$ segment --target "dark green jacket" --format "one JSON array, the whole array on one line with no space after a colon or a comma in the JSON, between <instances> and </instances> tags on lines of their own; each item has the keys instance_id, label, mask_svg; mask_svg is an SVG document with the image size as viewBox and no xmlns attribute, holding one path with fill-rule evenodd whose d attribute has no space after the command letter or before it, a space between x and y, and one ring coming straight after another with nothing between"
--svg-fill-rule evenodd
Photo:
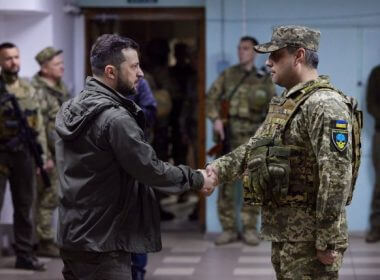
<instances>
[{"instance_id":1,"label":"dark green jacket","mask_svg":"<svg viewBox=\"0 0 380 280\"><path fill-rule=\"evenodd\" d=\"M120 250L139 253L157 251L161 249L160 223L158 201L153 191L154 188L168 192L180 192L192 189L200 189L203 184L203 175L185 166L175 167L158 159L153 149L144 139L143 129L145 120L143 112L135 103L93 78L88 78L84 90L76 97L64 103L56 118L56 126L58 137L56 144L56 156L61 188L60 195L58 234L59 247L69 250L78 250L102 252Z\"/></svg>"}]
</instances>

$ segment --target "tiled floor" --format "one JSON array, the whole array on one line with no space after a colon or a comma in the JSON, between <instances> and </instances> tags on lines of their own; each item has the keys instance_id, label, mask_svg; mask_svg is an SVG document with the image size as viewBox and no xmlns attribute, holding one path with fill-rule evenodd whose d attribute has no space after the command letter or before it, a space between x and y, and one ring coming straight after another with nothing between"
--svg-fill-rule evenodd
<instances>
[{"instance_id":1,"label":"tiled floor","mask_svg":"<svg viewBox=\"0 0 380 280\"><path fill-rule=\"evenodd\" d=\"M266 280L275 279L273 270L270 261L270 244L264 241L257 247L249 247L236 243L220 247L215 247L212 240L215 236L207 236L194 232L172 232L163 233L163 250L159 253L149 255L149 262L147 270L146 280L250 280L255 279ZM361 237L353 236L351 240L351 245L345 256L344 265L340 272L342 280L380 280L380 243L372 245L366 244ZM0 262L0 280L45 280L53 280L62 279L60 272L62 267L61 260L44 259L48 267L48 272L32 272L12 269L14 258L2 258Z\"/></svg>"}]
</instances>

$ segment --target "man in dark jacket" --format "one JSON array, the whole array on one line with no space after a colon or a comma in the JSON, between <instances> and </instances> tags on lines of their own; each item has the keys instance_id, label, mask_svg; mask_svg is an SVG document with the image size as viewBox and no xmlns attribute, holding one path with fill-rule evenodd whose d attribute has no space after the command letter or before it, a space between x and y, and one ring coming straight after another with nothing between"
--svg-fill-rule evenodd
<instances>
[{"instance_id":1,"label":"man in dark jacket","mask_svg":"<svg viewBox=\"0 0 380 280\"><path fill-rule=\"evenodd\" d=\"M135 93L138 82L143 76L139 63L137 44L132 40L115 35L106 34L98 38L91 50L91 64L93 77L87 78L85 88L80 95L63 104L56 118L56 126L58 137L56 144L56 154L60 183L60 194L58 236L58 242L64 264L63 273L65 279L131 279L130 267L131 263L130 253L156 252L161 249L160 223L158 204L152 188L168 192L179 192L192 189L200 190L207 195L212 193L214 181L203 172L195 171L186 166L173 166L158 159L153 149L144 139L144 115L141 109L127 97Z\"/></svg>"}]
</instances>

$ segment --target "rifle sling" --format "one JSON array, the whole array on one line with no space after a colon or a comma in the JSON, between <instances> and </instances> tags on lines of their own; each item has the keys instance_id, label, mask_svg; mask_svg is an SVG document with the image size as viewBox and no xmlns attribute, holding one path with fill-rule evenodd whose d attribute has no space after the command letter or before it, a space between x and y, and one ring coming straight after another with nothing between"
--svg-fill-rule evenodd
<instances>
[{"instance_id":1,"label":"rifle sling","mask_svg":"<svg viewBox=\"0 0 380 280\"><path fill-rule=\"evenodd\" d=\"M229 101L231 100L233 96L237 91L244 81L250 74L253 71L248 71L250 72L245 72L244 76L241 79L232 90L231 90L229 94L225 95L226 96L225 100Z\"/></svg>"}]
</instances>

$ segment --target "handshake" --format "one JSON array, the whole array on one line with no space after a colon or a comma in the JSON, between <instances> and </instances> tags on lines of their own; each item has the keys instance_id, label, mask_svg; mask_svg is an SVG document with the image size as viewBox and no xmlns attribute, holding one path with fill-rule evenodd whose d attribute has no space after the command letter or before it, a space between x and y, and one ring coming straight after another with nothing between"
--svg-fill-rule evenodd
<instances>
[{"instance_id":1,"label":"handshake","mask_svg":"<svg viewBox=\"0 0 380 280\"><path fill-rule=\"evenodd\" d=\"M200 191L203 195L208 196L212 194L216 187L219 183L218 176L218 169L214 166L212 164L208 164L210 165L207 165L206 169L198 169L198 171L202 173L204 180L204 184L201 190Z\"/></svg>"}]
</instances>

